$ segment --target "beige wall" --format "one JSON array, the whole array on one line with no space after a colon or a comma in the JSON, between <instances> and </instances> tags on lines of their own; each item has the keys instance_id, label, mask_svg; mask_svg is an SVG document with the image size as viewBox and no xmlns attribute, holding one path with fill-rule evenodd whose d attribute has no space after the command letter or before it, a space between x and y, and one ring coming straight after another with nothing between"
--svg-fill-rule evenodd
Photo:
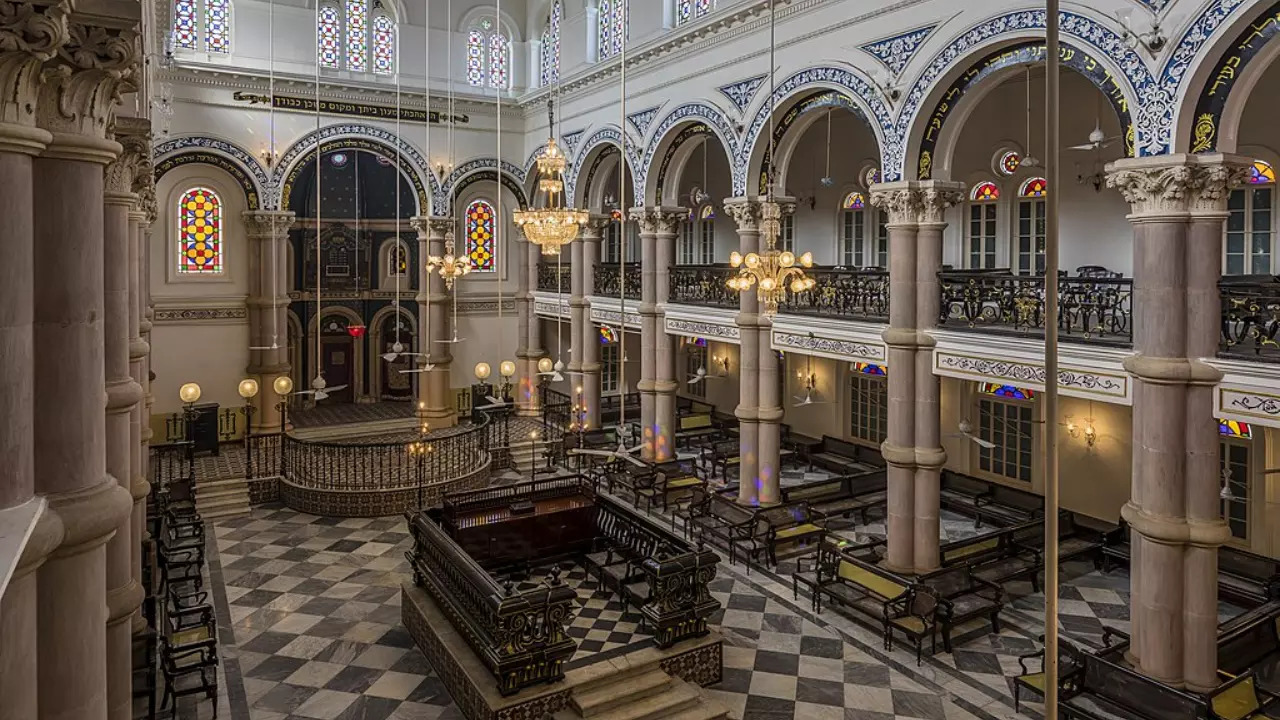
<instances>
[{"instance_id":1,"label":"beige wall","mask_svg":"<svg viewBox=\"0 0 1280 720\"><path fill-rule=\"evenodd\" d=\"M782 403L784 410L784 422L789 425L793 433L819 439L825 434L843 438L847 433L847 397L842 388L846 387L849 362L813 357L811 365L809 356L798 353L786 353L785 358L786 381ZM799 404L804 395L804 375L810 373L816 376L816 384L813 396L814 403L806 406Z\"/></svg>"},{"instance_id":2,"label":"beige wall","mask_svg":"<svg viewBox=\"0 0 1280 720\"><path fill-rule=\"evenodd\" d=\"M682 353L677 359L676 375L680 383L679 395L712 405L720 412L732 415L738 405L740 386L739 347L735 344L708 341L707 352L708 363L707 367L708 379L704 381L705 389L705 397L699 398L692 396L688 392L685 358ZM719 377L724 368L713 360L718 357L728 357L729 363L727 376Z\"/></svg>"}]
</instances>

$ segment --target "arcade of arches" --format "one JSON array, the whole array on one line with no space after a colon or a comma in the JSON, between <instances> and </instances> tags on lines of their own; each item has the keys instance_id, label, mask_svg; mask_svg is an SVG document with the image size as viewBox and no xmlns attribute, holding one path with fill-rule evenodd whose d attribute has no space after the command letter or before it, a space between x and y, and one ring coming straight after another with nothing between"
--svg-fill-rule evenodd
<instances>
[{"instance_id":1,"label":"arcade of arches","mask_svg":"<svg viewBox=\"0 0 1280 720\"><path fill-rule=\"evenodd\" d=\"M459 718L584 716L706 718L1278 718L1280 625L1280 143L1273 125L1280 89L1280 7L1262 1L1115 0L1063 10L1058 148L1048 148L1045 13L1006 3L939 13L920 3L656 0L642 12L622 0L280 2L261 0L0 0L0 448L0 720L121 720L142 716L274 718ZM571 485L584 493L603 560L570 543L571 513L545 499ZM1049 378L1044 353L1053 205L1057 205L1059 373ZM496 618L537 595L555 631L503 644ZM539 247L530 215L577 208L577 235L556 254ZM689 559L690 616L667 623L683 595L640 585L679 564ZM1056 592L1060 685L1046 705L1045 605ZM640 653L671 653L607 687L581 678ZM768 298L769 265L808 255L802 282ZM485 543L468 545L453 512L485 502ZM1047 457L1057 456L1059 538L1046 540Z\"/></svg>"}]
</instances>

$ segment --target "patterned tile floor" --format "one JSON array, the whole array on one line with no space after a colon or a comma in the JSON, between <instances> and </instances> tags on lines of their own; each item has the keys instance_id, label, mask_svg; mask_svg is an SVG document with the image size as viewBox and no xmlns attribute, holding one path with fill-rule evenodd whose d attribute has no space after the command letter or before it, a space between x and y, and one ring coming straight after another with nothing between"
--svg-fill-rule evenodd
<instances>
[{"instance_id":1,"label":"patterned tile floor","mask_svg":"<svg viewBox=\"0 0 1280 720\"><path fill-rule=\"evenodd\" d=\"M321 719L364 720L461 718L441 684L401 626L399 584L408 577L404 552L411 545L402 518L344 519L321 518L270 506L255 509L249 516L218 522L213 526L209 567L221 629L225 678L220 716L240 720ZM1018 672L1017 655L1037 649L1044 599L1026 584L1007 585L1011 599L998 635L981 621L962 627L956 634L956 652L927 657L919 668L905 642L884 652L878 632L831 610L813 616L806 597L792 600L787 560L775 572L722 565L711 589L724 608L713 620L726 641L724 682L708 690L743 720L826 720L990 720L1038 716L1039 705L1024 702L1022 715L1013 714L1008 679ZM1089 562L1064 565L1060 623L1068 635L1097 644L1103 622L1127 630L1128 579L1121 570L1103 576ZM623 653L646 639L620 605L575 567L566 569L564 578L579 589L582 609L571 631L586 648ZM946 518L943 532L963 532L963 520ZM183 717L207 718L208 702ZM869 535L881 520L873 515Z\"/></svg>"}]
</instances>

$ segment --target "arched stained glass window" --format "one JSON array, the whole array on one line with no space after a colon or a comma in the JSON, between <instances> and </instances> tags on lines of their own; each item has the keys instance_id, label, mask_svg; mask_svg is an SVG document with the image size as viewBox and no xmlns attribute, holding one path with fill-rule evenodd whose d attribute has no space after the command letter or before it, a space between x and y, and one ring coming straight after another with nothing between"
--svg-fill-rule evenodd
<instances>
[{"instance_id":1,"label":"arched stained glass window","mask_svg":"<svg viewBox=\"0 0 1280 720\"><path fill-rule=\"evenodd\" d=\"M560 0L556 0L551 9L541 37L540 78L540 85L545 86L555 83L558 79L560 59L560 26L562 18L562 4Z\"/></svg>"},{"instance_id":2,"label":"arched stained glass window","mask_svg":"<svg viewBox=\"0 0 1280 720\"><path fill-rule=\"evenodd\" d=\"M389 74L394 71L395 55L395 24L387 15L379 13L375 16L373 22L373 69L376 74Z\"/></svg>"},{"instance_id":3,"label":"arched stained glass window","mask_svg":"<svg viewBox=\"0 0 1280 720\"><path fill-rule=\"evenodd\" d=\"M408 257L405 246L400 243L395 243L388 250L386 261L386 273L388 277L406 276L408 269Z\"/></svg>"},{"instance_id":4,"label":"arched stained glass window","mask_svg":"<svg viewBox=\"0 0 1280 720\"><path fill-rule=\"evenodd\" d=\"M863 210L865 207L865 199L862 193L856 192L852 192L844 197L842 204L842 209L847 210Z\"/></svg>"},{"instance_id":5,"label":"arched stained glass window","mask_svg":"<svg viewBox=\"0 0 1280 720\"><path fill-rule=\"evenodd\" d=\"M1020 197L1035 198L1040 198L1047 195L1047 181L1043 178L1030 178L1021 185L1019 192Z\"/></svg>"},{"instance_id":6,"label":"arched stained glass window","mask_svg":"<svg viewBox=\"0 0 1280 720\"><path fill-rule=\"evenodd\" d=\"M465 228L467 240L467 254L473 270L484 272L495 271L495 241L496 215L492 206L486 200L475 200L467 207L465 219Z\"/></svg>"},{"instance_id":7,"label":"arched stained glass window","mask_svg":"<svg viewBox=\"0 0 1280 720\"><path fill-rule=\"evenodd\" d=\"M981 383L979 389L982 394L1005 398L1023 400L1034 399L1034 391L1013 386L996 383Z\"/></svg>"},{"instance_id":8,"label":"arched stained glass window","mask_svg":"<svg viewBox=\"0 0 1280 720\"><path fill-rule=\"evenodd\" d=\"M611 28L611 55L617 55L622 52L623 44L628 31L627 3L622 0L618 0L614 5L613 11L609 21Z\"/></svg>"},{"instance_id":9,"label":"arched stained glass window","mask_svg":"<svg viewBox=\"0 0 1280 720\"><path fill-rule=\"evenodd\" d=\"M500 33L495 33L490 36L489 43L489 83L491 87L500 88L508 88L510 49L510 44L506 36Z\"/></svg>"},{"instance_id":10,"label":"arched stained glass window","mask_svg":"<svg viewBox=\"0 0 1280 720\"><path fill-rule=\"evenodd\" d=\"M482 18L468 31L467 50L467 80L469 85L477 87L494 87L506 89L510 84L511 43L509 37L498 28L492 18Z\"/></svg>"},{"instance_id":11,"label":"arched stained glass window","mask_svg":"<svg viewBox=\"0 0 1280 720\"><path fill-rule=\"evenodd\" d=\"M346 0L346 44L347 68L354 71L363 71L367 70L368 44L368 9L367 0Z\"/></svg>"},{"instance_id":12,"label":"arched stained glass window","mask_svg":"<svg viewBox=\"0 0 1280 720\"><path fill-rule=\"evenodd\" d=\"M714 0L675 0L675 17L677 25L702 18L710 13L714 7Z\"/></svg>"},{"instance_id":13,"label":"arched stained glass window","mask_svg":"<svg viewBox=\"0 0 1280 720\"><path fill-rule=\"evenodd\" d=\"M467 54L467 75L468 83L473 86L483 86L485 82L484 61L484 47L485 43L484 34L479 30L473 29L468 33Z\"/></svg>"},{"instance_id":14,"label":"arched stained glass window","mask_svg":"<svg viewBox=\"0 0 1280 720\"><path fill-rule=\"evenodd\" d=\"M1242 421L1226 419L1218 419L1219 425L1220 435L1242 439L1252 439L1252 431L1249 424Z\"/></svg>"},{"instance_id":15,"label":"arched stained glass window","mask_svg":"<svg viewBox=\"0 0 1280 720\"><path fill-rule=\"evenodd\" d=\"M885 376L886 372L883 366L875 364L863 362L853 362L853 368L854 372L860 374L879 376Z\"/></svg>"},{"instance_id":16,"label":"arched stained glass window","mask_svg":"<svg viewBox=\"0 0 1280 720\"><path fill-rule=\"evenodd\" d=\"M1276 179L1275 172L1272 166L1265 161L1258 160L1253 163L1249 180L1250 184L1268 184L1275 183Z\"/></svg>"},{"instance_id":17,"label":"arched stained glass window","mask_svg":"<svg viewBox=\"0 0 1280 720\"><path fill-rule=\"evenodd\" d=\"M173 41L176 48L195 50L202 50L212 53L229 53L231 42L231 0L174 0L173 11Z\"/></svg>"},{"instance_id":18,"label":"arched stained glass window","mask_svg":"<svg viewBox=\"0 0 1280 720\"><path fill-rule=\"evenodd\" d=\"M214 274L222 272L221 231L221 200L215 192L206 188L198 187L190 190L181 197L177 208L179 243L179 255L178 272L182 274Z\"/></svg>"},{"instance_id":19,"label":"arched stained glass window","mask_svg":"<svg viewBox=\"0 0 1280 720\"><path fill-rule=\"evenodd\" d=\"M705 220L710 220L715 219L716 215L715 209L713 205L708 204L703 207L700 212L700 219Z\"/></svg>"},{"instance_id":20,"label":"arched stained glass window","mask_svg":"<svg viewBox=\"0 0 1280 720\"><path fill-rule=\"evenodd\" d=\"M340 63L340 13L337 7L332 5L325 5L320 7L317 31L318 61L322 67L331 68L338 68Z\"/></svg>"},{"instance_id":21,"label":"arched stained glass window","mask_svg":"<svg viewBox=\"0 0 1280 720\"><path fill-rule=\"evenodd\" d=\"M993 182L987 181L976 184L972 189L970 195L970 200L976 202L984 202L995 201L999 199L999 188Z\"/></svg>"}]
</instances>

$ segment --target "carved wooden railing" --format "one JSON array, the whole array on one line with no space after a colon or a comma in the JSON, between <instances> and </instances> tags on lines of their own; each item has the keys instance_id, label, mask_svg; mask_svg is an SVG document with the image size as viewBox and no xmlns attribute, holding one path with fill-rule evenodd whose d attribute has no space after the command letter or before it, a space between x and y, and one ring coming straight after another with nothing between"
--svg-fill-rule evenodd
<instances>
[{"instance_id":1,"label":"carved wooden railing","mask_svg":"<svg viewBox=\"0 0 1280 720\"><path fill-rule=\"evenodd\" d=\"M1221 332L1219 356L1280 363L1280 276L1235 276L1223 278L1219 286L1221 301Z\"/></svg>"},{"instance_id":2,"label":"carved wooden railing","mask_svg":"<svg viewBox=\"0 0 1280 720\"><path fill-rule=\"evenodd\" d=\"M537 267L537 290L548 292L560 292L568 295L571 291L571 276L572 266L566 261L557 262L554 257L539 263Z\"/></svg>"},{"instance_id":3,"label":"carved wooden railing","mask_svg":"<svg viewBox=\"0 0 1280 720\"><path fill-rule=\"evenodd\" d=\"M506 697L526 687L564 679L564 663L576 652L576 643L565 631L572 617L576 593L560 580L557 572L550 573L540 587L517 593L510 585L503 587L457 546L440 525L425 513L417 513L410 522L414 543L413 551L407 553L416 583L430 594L454 626L497 679L499 692Z\"/></svg>"},{"instance_id":4,"label":"carved wooden railing","mask_svg":"<svg viewBox=\"0 0 1280 720\"><path fill-rule=\"evenodd\" d=\"M945 329L978 330L1022 336L1043 336L1045 317L1043 276L1015 275L1006 270L980 271L944 271L939 274L941 285L941 310L939 324ZM1060 304L1059 330L1062 340L1124 346L1132 344L1132 318L1133 280L1129 278L1105 277L1062 277L1059 282Z\"/></svg>"},{"instance_id":5,"label":"carved wooden railing","mask_svg":"<svg viewBox=\"0 0 1280 720\"><path fill-rule=\"evenodd\" d=\"M739 305L739 293L728 288L727 280L737 273L726 265L683 265L670 268L669 274L669 302L673 303L719 307L729 309L737 309Z\"/></svg>"},{"instance_id":6,"label":"carved wooden railing","mask_svg":"<svg viewBox=\"0 0 1280 720\"><path fill-rule=\"evenodd\" d=\"M592 295L606 297L618 297L620 277L625 277L625 298L637 300L641 298L641 269L639 263L628 263L624 266L625 272L620 272L618 264L614 263L601 264L594 268L593 286Z\"/></svg>"},{"instance_id":7,"label":"carved wooden railing","mask_svg":"<svg viewBox=\"0 0 1280 720\"><path fill-rule=\"evenodd\" d=\"M887 271L868 269L814 268L805 273L816 281L812 290L796 294L788 294L779 311L783 313L823 316L875 321L887 321L889 308L889 280Z\"/></svg>"}]
</instances>

